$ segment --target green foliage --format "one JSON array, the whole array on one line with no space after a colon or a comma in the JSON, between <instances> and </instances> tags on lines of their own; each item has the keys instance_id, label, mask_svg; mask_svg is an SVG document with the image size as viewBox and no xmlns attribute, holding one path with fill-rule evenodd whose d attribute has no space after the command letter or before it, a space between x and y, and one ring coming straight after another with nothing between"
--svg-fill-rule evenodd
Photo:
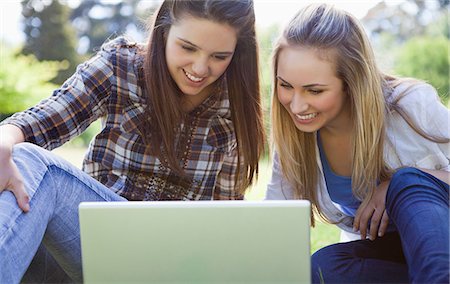
<instances>
[{"instance_id":1,"label":"green foliage","mask_svg":"<svg viewBox=\"0 0 450 284\"><path fill-rule=\"evenodd\" d=\"M335 225L324 223L320 220L316 220L316 226L313 228L311 228L311 246L310 248L311 254L324 247L332 244L340 242L340 234L341 230Z\"/></svg>"},{"instance_id":2,"label":"green foliage","mask_svg":"<svg viewBox=\"0 0 450 284\"><path fill-rule=\"evenodd\" d=\"M412 77L426 81L435 87L444 103L449 103L449 60L448 53L450 33L449 20L449 0L411 0L391 5L381 2L369 11L366 17L362 20L371 37L371 41L376 51L378 61L383 70L391 70L398 75L406 77Z\"/></svg>"},{"instance_id":3,"label":"green foliage","mask_svg":"<svg viewBox=\"0 0 450 284\"><path fill-rule=\"evenodd\" d=\"M449 15L449 11L446 9L439 14L435 16L435 20L427 26L426 33L429 36L435 37L436 36L445 36L446 38L450 38L450 34Z\"/></svg>"},{"instance_id":4,"label":"green foliage","mask_svg":"<svg viewBox=\"0 0 450 284\"><path fill-rule=\"evenodd\" d=\"M273 25L263 29L258 30L259 57L260 63L260 78L262 102L265 124L265 129L267 134L271 133L270 132L270 106L271 102L272 80L272 56L273 45L280 31L280 27L277 25ZM264 154L267 156L268 152ZM270 149L266 149L267 151Z\"/></svg>"},{"instance_id":5,"label":"green foliage","mask_svg":"<svg viewBox=\"0 0 450 284\"><path fill-rule=\"evenodd\" d=\"M272 56L273 45L277 37L280 32L280 27L277 25L273 25L263 29L258 30L258 39L260 56L261 74L261 89L264 96L264 100L265 106L270 106L270 100L272 80Z\"/></svg>"},{"instance_id":6,"label":"green foliage","mask_svg":"<svg viewBox=\"0 0 450 284\"><path fill-rule=\"evenodd\" d=\"M444 36L436 37L419 36L410 39L400 48L395 65L394 69L396 73L402 76L412 77L427 81L437 89L440 96L445 104L448 102L449 96L449 58L448 51L450 40Z\"/></svg>"},{"instance_id":7,"label":"green foliage","mask_svg":"<svg viewBox=\"0 0 450 284\"><path fill-rule=\"evenodd\" d=\"M0 68L0 113L7 114L21 111L37 103L42 99L51 95L56 86L48 81L55 77L59 69L59 63L45 61L41 62L37 61L35 57L31 55L26 56L22 55L14 56L13 51L0 43L0 61L2 68Z\"/></svg>"},{"instance_id":8,"label":"green foliage","mask_svg":"<svg viewBox=\"0 0 450 284\"><path fill-rule=\"evenodd\" d=\"M316 220L316 226L313 228L311 228L311 245L310 249L311 253L315 252L319 249L331 244L339 242L340 238L340 229L335 225L325 223L320 220ZM255 201L264 199L267 185L272 175L272 164L271 160L266 157L259 161L259 176L257 181L253 185L251 189L246 193L245 198L246 200Z\"/></svg>"},{"instance_id":9,"label":"green foliage","mask_svg":"<svg viewBox=\"0 0 450 284\"><path fill-rule=\"evenodd\" d=\"M74 29L70 24L69 18L70 8L66 5L61 5L58 0L44 2L40 1L22 1L23 8L22 13L24 17L24 21L26 41L22 51L23 54L33 54L38 60L43 61L47 60L54 61L59 61L63 63L57 75L51 82L61 85L66 79L70 77L75 70L76 66L80 61L76 49L76 34Z\"/></svg>"}]
</instances>

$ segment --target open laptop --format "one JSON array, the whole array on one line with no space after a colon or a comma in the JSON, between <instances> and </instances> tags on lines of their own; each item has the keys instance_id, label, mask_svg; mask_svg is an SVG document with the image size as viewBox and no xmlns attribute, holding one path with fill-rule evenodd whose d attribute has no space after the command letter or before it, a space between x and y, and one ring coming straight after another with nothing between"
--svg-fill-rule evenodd
<instances>
[{"instance_id":1,"label":"open laptop","mask_svg":"<svg viewBox=\"0 0 450 284\"><path fill-rule=\"evenodd\" d=\"M79 208L83 271L85 283L310 283L310 205L308 201L290 200L288 201L189 201L129 202L86 202L80 204Z\"/></svg>"}]
</instances>

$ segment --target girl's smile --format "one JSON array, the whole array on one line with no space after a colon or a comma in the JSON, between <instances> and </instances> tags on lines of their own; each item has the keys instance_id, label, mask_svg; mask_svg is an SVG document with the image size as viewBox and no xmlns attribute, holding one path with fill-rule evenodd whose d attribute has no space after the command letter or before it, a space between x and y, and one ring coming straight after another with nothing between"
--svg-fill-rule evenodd
<instances>
[{"instance_id":1,"label":"girl's smile","mask_svg":"<svg viewBox=\"0 0 450 284\"><path fill-rule=\"evenodd\" d=\"M278 58L277 75L277 94L279 101L290 115L298 129L305 132L313 132L323 128L329 130L351 126L350 115L350 105L347 94L343 90L343 83L336 75L335 67L333 61L320 55L333 55L333 52L329 51L319 53L318 50L301 47L286 47L281 50Z\"/></svg>"},{"instance_id":2,"label":"girl's smile","mask_svg":"<svg viewBox=\"0 0 450 284\"><path fill-rule=\"evenodd\" d=\"M210 94L210 86L219 78L223 75L230 63L234 53L237 40L237 31L229 25L201 18L185 15L176 21L171 27L168 33L165 52L168 69L172 78L184 95L185 108L188 110L194 108L203 102Z\"/></svg>"},{"instance_id":3,"label":"girl's smile","mask_svg":"<svg viewBox=\"0 0 450 284\"><path fill-rule=\"evenodd\" d=\"M183 72L184 70L186 76L188 79L189 80L194 83L199 83L203 81L204 81L205 77L201 78L203 77L197 77L183 69Z\"/></svg>"}]
</instances>

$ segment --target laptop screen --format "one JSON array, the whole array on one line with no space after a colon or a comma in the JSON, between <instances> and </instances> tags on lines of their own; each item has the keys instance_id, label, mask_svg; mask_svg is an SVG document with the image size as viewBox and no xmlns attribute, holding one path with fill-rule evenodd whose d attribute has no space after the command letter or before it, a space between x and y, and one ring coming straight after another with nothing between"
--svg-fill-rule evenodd
<instances>
[{"instance_id":1,"label":"laptop screen","mask_svg":"<svg viewBox=\"0 0 450 284\"><path fill-rule=\"evenodd\" d=\"M93 202L81 203L79 207L83 270L85 283L123 283L310 283L310 205L308 201L291 200L289 201L201 201L131 202Z\"/></svg>"}]
</instances>

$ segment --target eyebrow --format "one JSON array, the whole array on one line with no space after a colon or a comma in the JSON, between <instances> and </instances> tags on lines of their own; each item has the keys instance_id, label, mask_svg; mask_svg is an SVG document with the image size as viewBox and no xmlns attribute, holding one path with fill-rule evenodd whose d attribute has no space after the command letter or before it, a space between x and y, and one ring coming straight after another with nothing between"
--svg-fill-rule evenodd
<instances>
[{"instance_id":1,"label":"eyebrow","mask_svg":"<svg viewBox=\"0 0 450 284\"><path fill-rule=\"evenodd\" d=\"M202 48L187 40L182 38L178 37L179 40L196 48L201 49L202 49ZM216 55L225 55L223 56L230 55L231 55L235 52L229 51L221 51L219 52L212 52Z\"/></svg>"},{"instance_id":2,"label":"eyebrow","mask_svg":"<svg viewBox=\"0 0 450 284\"><path fill-rule=\"evenodd\" d=\"M319 87L323 87L327 86L326 84L314 83L310 84L304 85L301 86L304 88ZM276 76L276 78L282 81L287 84L291 85L290 83L285 80L281 77L280 76Z\"/></svg>"}]
</instances>

